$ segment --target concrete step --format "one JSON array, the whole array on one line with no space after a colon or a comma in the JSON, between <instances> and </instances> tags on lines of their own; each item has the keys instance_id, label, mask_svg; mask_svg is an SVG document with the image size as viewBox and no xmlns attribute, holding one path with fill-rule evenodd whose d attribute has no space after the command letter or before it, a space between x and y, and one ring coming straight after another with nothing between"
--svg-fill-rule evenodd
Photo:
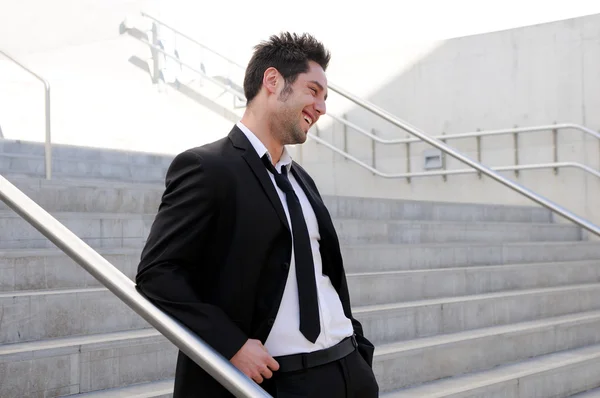
<instances>
[{"instance_id":1,"label":"concrete step","mask_svg":"<svg viewBox=\"0 0 600 398\"><path fill-rule=\"evenodd\" d=\"M476 330L379 346L375 349L377 354L374 361L374 369L383 392L453 376L490 369L497 366L555 352L577 348L600 343L600 334L596 333L600 325L600 311L595 312L582 313L530 322Z\"/></svg>"},{"instance_id":2,"label":"concrete step","mask_svg":"<svg viewBox=\"0 0 600 398\"><path fill-rule=\"evenodd\" d=\"M174 376L177 349L171 343L153 329L142 330L40 341L18 344L8 344L0 346L0 396L4 398L59 396L123 387L131 385L169 379Z\"/></svg>"},{"instance_id":3,"label":"concrete step","mask_svg":"<svg viewBox=\"0 0 600 398\"><path fill-rule=\"evenodd\" d=\"M79 335L105 333L149 327L146 321L105 288L86 288L84 289L36 291L32 292L4 293L0 294L0 318L3 322L0 332L0 344L15 343Z\"/></svg>"},{"instance_id":4,"label":"concrete step","mask_svg":"<svg viewBox=\"0 0 600 398\"><path fill-rule=\"evenodd\" d=\"M354 299L355 315L362 322L367 334L377 343L384 343L456 332L568 314L573 312L588 311L600 309L600 284L584 284L562 287L510 291L468 296L453 297L369 306L362 306ZM0 294L0 310L4 325L0 329L0 344L14 343L78 335L105 333L149 327L146 321L136 314L105 288L87 288L83 289L13 292Z\"/></svg>"},{"instance_id":5,"label":"concrete step","mask_svg":"<svg viewBox=\"0 0 600 398\"><path fill-rule=\"evenodd\" d=\"M544 223L553 221L552 212L540 206L512 206L465 203L435 202L386 199L378 199L342 196L324 197L325 202L333 218L392 220L452 221L471 222L525 222Z\"/></svg>"},{"instance_id":6,"label":"concrete step","mask_svg":"<svg viewBox=\"0 0 600 398\"><path fill-rule=\"evenodd\" d=\"M413 244L455 242L489 242L493 243L510 242L552 242L581 240L580 229L571 225L551 224L442 222L389 221L377 220L336 220L334 221L341 244ZM52 215L81 238L89 242L93 247L129 247L133 244L145 241L155 217L153 214L103 213L81 212L56 212ZM15 213L9 210L0 212L0 249L53 247L52 243L48 242L43 236Z\"/></svg>"},{"instance_id":7,"label":"concrete step","mask_svg":"<svg viewBox=\"0 0 600 398\"><path fill-rule=\"evenodd\" d=\"M529 321L579 312L600 310L600 284L596 283L546 288L509 291L457 297L450 297L371 306L359 306L352 300L354 306L353 314L362 324L366 334L376 345L465 331Z\"/></svg>"},{"instance_id":8,"label":"concrete step","mask_svg":"<svg viewBox=\"0 0 600 398\"><path fill-rule=\"evenodd\" d=\"M440 380L415 387L382 394L381 398L413 398L417 397L438 398L452 398L499 397L521 398L544 397L562 398L600 386L600 343L590 346L536 357L516 363L502 366L489 370Z\"/></svg>"},{"instance_id":9,"label":"concrete step","mask_svg":"<svg viewBox=\"0 0 600 398\"><path fill-rule=\"evenodd\" d=\"M130 163L110 163L85 159L73 159L53 158L52 163L52 173L55 178L97 178L107 180L142 182L154 182L159 183L164 181L166 172L168 167L148 164L143 165ZM7 175L45 177L45 161L43 157L17 154L0 154L0 174Z\"/></svg>"},{"instance_id":10,"label":"concrete step","mask_svg":"<svg viewBox=\"0 0 600 398\"><path fill-rule=\"evenodd\" d=\"M49 180L34 178L15 178L7 175L7 179L49 213L62 212L120 213L135 214L156 214L164 189L164 183L128 183L116 181L69 179L64 178ZM8 207L0 201L0 210L8 210Z\"/></svg>"},{"instance_id":11,"label":"concrete step","mask_svg":"<svg viewBox=\"0 0 600 398\"><path fill-rule=\"evenodd\" d=\"M508 264L565 261L576 261L600 259L600 242L588 241L575 241L571 242L526 242L518 243L514 242L494 243L451 243L407 245L381 244L346 245L342 246L342 251L346 272L368 272L446 268Z\"/></svg>"},{"instance_id":12,"label":"concrete step","mask_svg":"<svg viewBox=\"0 0 600 398\"><path fill-rule=\"evenodd\" d=\"M134 385L126 387L110 389L74 395L75 397L82 398L171 398L173 395L173 388L174 382L173 378L168 380L165 380Z\"/></svg>"},{"instance_id":13,"label":"concrete step","mask_svg":"<svg viewBox=\"0 0 600 398\"><path fill-rule=\"evenodd\" d=\"M174 156L170 155L133 151L129 151L114 149L96 148L80 146L59 144L52 144L52 153L53 159L80 160L91 161L100 163L119 164L135 164L143 166L157 166L168 167ZM19 140L0 139L0 156L19 155L40 158L44 159L45 153L45 147L44 143Z\"/></svg>"},{"instance_id":14,"label":"concrete step","mask_svg":"<svg viewBox=\"0 0 600 398\"><path fill-rule=\"evenodd\" d=\"M531 263L434 269L429 270L395 271L364 273L349 273L347 277L350 290L355 301L367 305L452 296L484 293L516 289L537 288L598 281L599 275L600 259L568 262L544 263ZM0 292L14 292L32 290L61 289L76 289L90 287L101 287L100 283L90 275L79 265L56 249L0 250ZM133 280L139 263L141 249L124 248L112 249L100 248L99 253L120 270Z\"/></svg>"},{"instance_id":15,"label":"concrete step","mask_svg":"<svg viewBox=\"0 0 600 398\"><path fill-rule=\"evenodd\" d=\"M48 211L93 212L156 213L164 187L164 180L154 183L128 183L117 181L105 181L101 179L82 176L75 178L61 177L50 181L41 178L25 177L18 177L13 174L5 176L14 184ZM464 222L482 222L551 223L553 214L544 208L531 206L511 206L413 201L370 198L324 196L323 199L333 218L341 219L421 221Z\"/></svg>"},{"instance_id":16,"label":"concrete step","mask_svg":"<svg viewBox=\"0 0 600 398\"><path fill-rule=\"evenodd\" d=\"M343 219L335 219L334 223L341 242L345 244L411 244L434 243L471 242L537 242L576 241L582 239L581 229L574 225L566 224L533 223L465 222L414 221L398 221Z\"/></svg>"},{"instance_id":17,"label":"concrete step","mask_svg":"<svg viewBox=\"0 0 600 398\"><path fill-rule=\"evenodd\" d=\"M33 249L29 250L10 250L0 251L0 292L12 292L54 289L77 289L89 287L102 287L102 285L78 264L57 249ZM117 249L100 249L99 253L122 272L132 279L136 273L140 257L140 249L121 248Z\"/></svg>"},{"instance_id":18,"label":"concrete step","mask_svg":"<svg viewBox=\"0 0 600 398\"><path fill-rule=\"evenodd\" d=\"M600 282L600 259L570 262L540 263L439 269L425 270L377 272L371 273L352 273L347 276L349 288L352 294L353 303L360 305L372 305L434 298L473 295L520 289L529 289L567 285Z\"/></svg>"},{"instance_id":19,"label":"concrete step","mask_svg":"<svg viewBox=\"0 0 600 398\"><path fill-rule=\"evenodd\" d=\"M116 248L120 247L141 248L147 237L155 215L147 214L101 213L56 213L52 215L70 230L92 247L97 248ZM56 246L14 212L5 211L0 213L0 249L43 248L51 248Z\"/></svg>"},{"instance_id":20,"label":"concrete step","mask_svg":"<svg viewBox=\"0 0 600 398\"><path fill-rule=\"evenodd\" d=\"M0 346L0 375L6 375L0 386L0 397L18 397L44 393L58 395L82 392L96 392L89 397L119 396L130 397L133 391L143 397L169 396L172 381L163 379L173 376L176 348L152 329ZM596 331L600 324L600 312L589 312L539 321L486 329L377 347L374 362L374 369L383 392L396 390L408 385L490 368L497 365L551 353L557 350L566 350L592 344L600 340ZM414 392L409 396L411 389L383 395L387 397L430 396ZM560 362L560 354L553 354L555 361L548 361L543 368ZM585 359L590 359L590 347L570 352L583 352ZM532 361L542 361L543 357L527 362L531 369L541 370ZM118 388L130 384L149 382L128 388ZM462 388L474 387L472 383L461 383ZM485 380L498 382L496 375ZM438 391L447 394L449 385ZM594 351L593 359L600 355L599 349ZM547 395L506 395L511 396L551 396ZM520 340L531 343L519 346ZM520 364L501 367L505 370ZM497 368L482 374L498 372ZM450 395L430 395L438 397L455 396ZM449 383L447 379L435 383ZM468 379L474 375L461 376ZM417 388L436 386L433 384ZM153 384L153 380L163 380Z\"/></svg>"},{"instance_id":21,"label":"concrete step","mask_svg":"<svg viewBox=\"0 0 600 398\"><path fill-rule=\"evenodd\" d=\"M590 390L580 393L573 395L570 396L573 398L600 398L600 388L597 388Z\"/></svg>"}]
</instances>

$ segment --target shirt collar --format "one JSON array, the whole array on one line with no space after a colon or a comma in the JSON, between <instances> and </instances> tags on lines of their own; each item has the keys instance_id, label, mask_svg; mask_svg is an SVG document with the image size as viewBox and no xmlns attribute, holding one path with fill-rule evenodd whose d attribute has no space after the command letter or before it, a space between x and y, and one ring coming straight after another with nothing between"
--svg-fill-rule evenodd
<instances>
[{"instance_id":1,"label":"shirt collar","mask_svg":"<svg viewBox=\"0 0 600 398\"><path fill-rule=\"evenodd\" d=\"M269 159L272 161L271 156L264 144L260 140L253 132L240 121L239 120L236 124L239 129L243 132L250 142L260 158L262 158L266 153ZM291 166L293 160L286 147L284 145L282 155L279 161L275 166L276 170L281 173L281 167L286 166L289 173Z\"/></svg>"}]
</instances>

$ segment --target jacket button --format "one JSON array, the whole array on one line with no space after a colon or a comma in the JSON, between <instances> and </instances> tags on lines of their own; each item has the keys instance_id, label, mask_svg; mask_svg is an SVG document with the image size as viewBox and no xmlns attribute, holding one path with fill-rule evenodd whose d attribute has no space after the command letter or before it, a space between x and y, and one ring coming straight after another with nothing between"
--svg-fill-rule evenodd
<instances>
[{"instance_id":1,"label":"jacket button","mask_svg":"<svg viewBox=\"0 0 600 398\"><path fill-rule=\"evenodd\" d=\"M291 265L287 262L285 262L282 264L282 268L285 270L288 270L290 266Z\"/></svg>"}]
</instances>

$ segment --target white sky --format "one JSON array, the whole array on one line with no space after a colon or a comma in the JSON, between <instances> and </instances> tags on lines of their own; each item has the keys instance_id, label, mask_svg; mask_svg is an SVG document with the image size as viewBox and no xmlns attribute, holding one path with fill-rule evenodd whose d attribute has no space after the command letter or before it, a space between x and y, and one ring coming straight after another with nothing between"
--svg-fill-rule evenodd
<instances>
[{"instance_id":1,"label":"white sky","mask_svg":"<svg viewBox=\"0 0 600 398\"><path fill-rule=\"evenodd\" d=\"M600 13L600 1L596 0L505 0L501 1L479 0L418 0L416 1L400 1L399 4L410 4L405 16L397 15L390 15L386 19L398 19L403 26L402 30L417 32L419 36L434 39L440 39L506 29L593 14Z\"/></svg>"},{"instance_id":2,"label":"white sky","mask_svg":"<svg viewBox=\"0 0 600 398\"><path fill-rule=\"evenodd\" d=\"M350 0L305 0L299 3L286 0L213 0L209 3L195 0L157 0L160 8L161 17L171 20L181 29L208 45L242 60L250 53L252 45L272 34L283 30L311 32L332 50L351 51L355 47L387 48L401 42L418 42L444 39L512 28L600 13L600 0L410 0L368 0L354 3Z\"/></svg>"}]
</instances>

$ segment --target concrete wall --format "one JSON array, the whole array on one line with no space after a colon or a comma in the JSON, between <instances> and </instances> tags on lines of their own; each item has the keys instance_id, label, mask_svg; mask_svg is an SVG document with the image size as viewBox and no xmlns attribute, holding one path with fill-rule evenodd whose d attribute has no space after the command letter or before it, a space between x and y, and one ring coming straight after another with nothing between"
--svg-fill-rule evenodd
<instances>
[{"instance_id":1,"label":"concrete wall","mask_svg":"<svg viewBox=\"0 0 600 398\"><path fill-rule=\"evenodd\" d=\"M569 122L585 125L596 130L600 129L600 75L597 70L600 65L600 15L586 17L511 30L438 42L419 58L414 56L416 48L398 46L395 50L366 53L350 62L344 58L344 72L339 67L329 72L337 84L347 88L431 135L459 133L470 131ZM478 179L477 175L450 176L445 183L440 176L414 179L409 183L405 180L387 180L371 176L370 172L354 165L313 142L303 147L302 158L305 165L331 193L346 195L387 196L407 198L524 204L531 202L489 179ZM508 177L576 212L600 222L600 180L579 170L561 170L557 176L550 170L522 171L518 177L513 173L502 173ZM600 142L575 130L560 131L558 143L558 160L582 162L598 170L600 166ZM519 135L519 163L543 163L553 161L553 143L551 131ZM484 164L491 166L514 165L514 143L512 135L483 138L481 157ZM375 128L379 135L386 138L398 138L408 136L402 130L340 99L337 106L353 122L368 129ZM406 172L406 145L386 146L376 145L376 164L380 170L389 173ZM370 164L372 160L372 141L350 130L347 134L347 145L351 154ZM325 122L320 131L322 137L339 146L343 145L343 127ZM423 171L423 151L431 148L424 144L415 144L410 147L412 171ZM450 145L476 160L476 139L449 140ZM400 72L375 89L367 84L383 64L383 75L389 75L390 63ZM450 158L446 160L448 168L465 168L460 162ZM358 185L351 181L366 181Z\"/></svg>"}]
</instances>

